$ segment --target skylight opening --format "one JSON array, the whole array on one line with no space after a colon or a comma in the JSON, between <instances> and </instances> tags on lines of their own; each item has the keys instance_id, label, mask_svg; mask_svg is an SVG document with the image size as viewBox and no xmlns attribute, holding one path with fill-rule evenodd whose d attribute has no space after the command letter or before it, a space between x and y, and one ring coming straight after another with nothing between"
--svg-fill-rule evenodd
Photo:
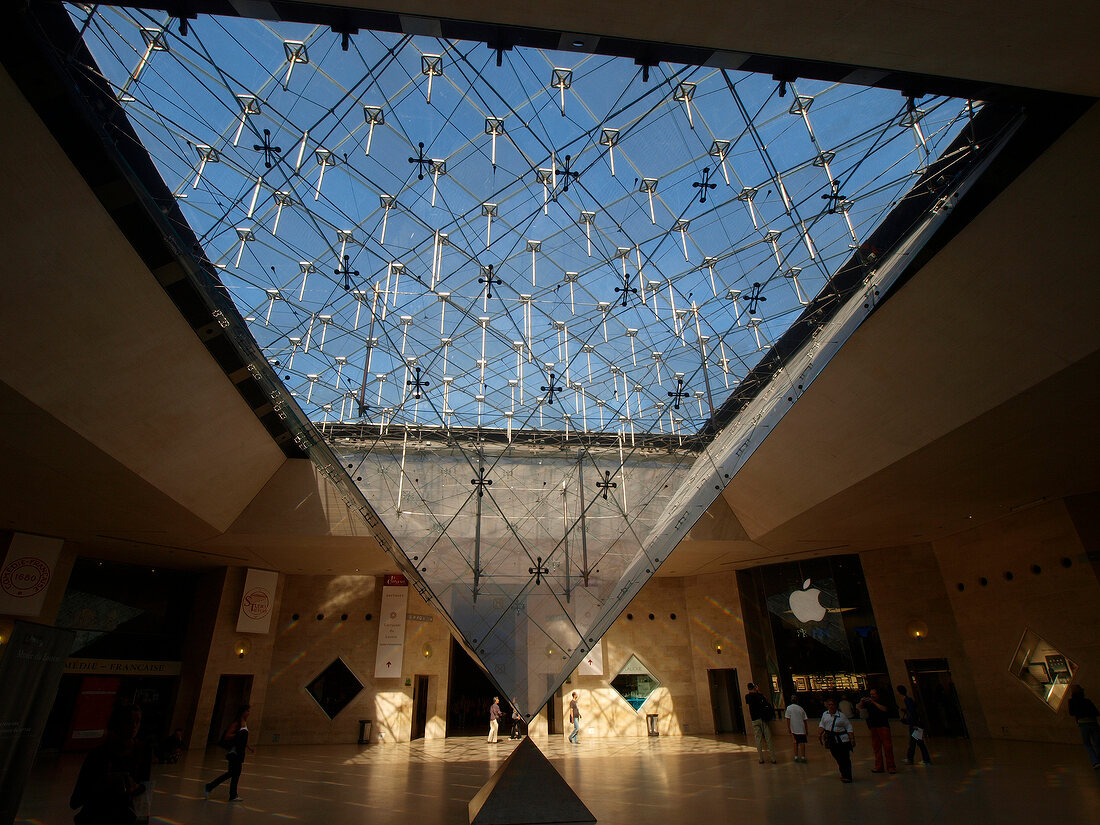
<instances>
[{"instance_id":1,"label":"skylight opening","mask_svg":"<svg viewBox=\"0 0 1100 825\"><path fill-rule=\"evenodd\" d=\"M895 92L805 80L781 85L766 77L705 67L660 64L644 82L639 67L621 58L516 47L497 68L494 52L474 43L366 31L342 51L340 37L324 27L203 16L181 37L165 16L142 10L96 8L85 38L269 362L313 422L400 426L677 436L694 435L973 114L966 101L932 97L910 101ZM71 7L80 25L88 13Z\"/></svg>"}]
</instances>

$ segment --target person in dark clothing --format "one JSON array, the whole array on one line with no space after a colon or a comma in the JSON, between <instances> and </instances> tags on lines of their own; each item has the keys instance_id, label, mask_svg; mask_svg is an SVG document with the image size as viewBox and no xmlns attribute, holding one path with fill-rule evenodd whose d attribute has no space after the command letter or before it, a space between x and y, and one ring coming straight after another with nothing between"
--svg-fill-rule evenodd
<instances>
[{"instance_id":1,"label":"person in dark clothing","mask_svg":"<svg viewBox=\"0 0 1100 825\"><path fill-rule=\"evenodd\" d=\"M1075 718L1084 744L1094 770L1100 770L1100 725L1097 708L1093 702L1085 697L1084 688L1080 685L1074 685L1071 689L1071 697L1068 704L1068 713Z\"/></svg>"},{"instance_id":2,"label":"person in dark clothing","mask_svg":"<svg viewBox=\"0 0 1100 825\"><path fill-rule=\"evenodd\" d=\"M865 715L874 756L874 764L873 773L881 773L884 769L891 774L896 774L896 766L894 757L891 732L889 727L888 708L881 702L877 689L871 689L868 697L863 698L857 705Z\"/></svg>"},{"instance_id":3,"label":"person in dark clothing","mask_svg":"<svg viewBox=\"0 0 1100 825\"><path fill-rule=\"evenodd\" d=\"M769 724L775 715L774 708L753 682L747 685L749 691L744 697L749 709L753 732L758 753L759 763L765 764L763 745L766 742L771 758L771 762L775 764L776 760L773 742Z\"/></svg>"},{"instance_id":4,"label":"person in dark clothing","mask_svg":"<svg viewBox=\"0 0 1100 825\"><path fill-rule=\"evenodd\" d=\"M512 721L512 729L510 739L516 740L522 738L521 728L522 720L521 714L515 704L515 697L514 697L511 717Z\"/></svg>"},{"instance_id":5,"label":"person in dark clothing","mask_svg":"<svg viewBox=\"0 0 1100 825\"><path fill-rule=\"evenodd\" d=\"M930 756L924 738L924 732L921 727L919 713L916 702L909 696L906 686L898 685L897 690L902 700L900 709L903 723L909 726L909 734L906 761L911 766L914 762L915 750L919 744L922 755L922 764L926 766L931 764Z\"/></svg>"},{"instance_id":6,"label":"person in dark clothing","mask_svg":"<svg viewBox=\"0 0 1100 825\"><path fill-rule=\"evenodd\" d=\"M145 792L145 782L149 780L152 757L151 750L137 736L142 717L141 709L136 706L121 706L112 713L105 742L87 754L81 769L69 803L72 809L80 809L74 817L75 825L133 825L136 820L133 800Z\"/></svg>"},{"instance_id":7,"label":"person in dark clothing","mask_svg":"<svg viewBox=\"0 0 1100 825\"><path fill-rule=\"evenodd\" d=\"M182 729L177 728L172 734L165 739L161 747L159 757L159 761L165 764L175 764L178 760L183 750L183 733Z\"/></svg>"},{"instance_id":8,"label":"person in dark clothing","mask_svg":"<svg viewBox=\"0 0 1100 825\"><path fill-rule=\"evenodd\" d=\"M248 729L247 724L250 712L250 706L244 704L238 713L237 719L230 725L222 739L221 745L227 748L226 757L228 761L228 770L217 778L204 786L204 797L208 798L211 791L226 780L230 781L229 795L231 801L243 801L238 794L238 783L241 773L246 751L255 752L255 749L248 745Z\"/></svg>"}]
</instances>

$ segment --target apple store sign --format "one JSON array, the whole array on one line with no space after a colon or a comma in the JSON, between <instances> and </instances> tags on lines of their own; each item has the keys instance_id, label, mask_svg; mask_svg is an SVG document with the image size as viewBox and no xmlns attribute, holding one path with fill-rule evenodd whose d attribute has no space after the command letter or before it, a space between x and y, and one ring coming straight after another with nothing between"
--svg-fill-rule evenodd
<instances>
[{"instance_id":1,"label":"apple store sign","mask_svg":"<svg viewBox=\"0 0 1100 825\"><path fill-rule=\"evenodd\" d=\"M794 629L839 652L846 650L847 642L841 606L833 578L805 578L799 588L768 594L767 599L768 611L787 628Z\"/></svg>"}]
</instances>

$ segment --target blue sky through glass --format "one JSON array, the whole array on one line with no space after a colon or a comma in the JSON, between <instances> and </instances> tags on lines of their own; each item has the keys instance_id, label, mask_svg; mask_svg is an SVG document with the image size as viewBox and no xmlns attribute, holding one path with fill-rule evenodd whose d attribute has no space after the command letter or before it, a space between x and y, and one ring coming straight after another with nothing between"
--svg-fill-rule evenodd
<instances>
[{"instance_id":1,"label":"blue sky through glass","mask_svg":"<svg viewBox=\"0 0 1100 825\"><path fill-rule=\"evenodd\" d=\"M907 126L907 101L895 92L808 81L792 84L784 97L769 77L662 63L644 83L637 65L617 58L516 48L497 68L494 52L478 44L364 31L343 53L339 37L323 27L201 17L182 38L149 12L101 8L90 25L87 41L261 346L310 419L620 433L694 433L911 185L917 172L965 125L965 101L921 99L917 126Z\"/></svg>"}]
</instances>

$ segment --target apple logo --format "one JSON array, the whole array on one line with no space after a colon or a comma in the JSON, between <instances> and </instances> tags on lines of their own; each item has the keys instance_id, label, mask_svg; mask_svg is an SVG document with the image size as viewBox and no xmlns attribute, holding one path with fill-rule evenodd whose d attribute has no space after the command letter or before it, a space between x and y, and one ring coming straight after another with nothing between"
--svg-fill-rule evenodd
<instances>
[{"instance_id":1,"label":"apple logo","mask_svg":"<svg viewBox=\"0 0 1100 825\"><path fill-rule=\"evenodd\" d=\"M790 608L796 619L803 623L818 622L822 620L826 613L826 608L820 604L819 598L821 591L816 588L810 589L811 580L806 578L800 591L796 590L791 593L789 601Z\"/></svg>"}]
</instances>

